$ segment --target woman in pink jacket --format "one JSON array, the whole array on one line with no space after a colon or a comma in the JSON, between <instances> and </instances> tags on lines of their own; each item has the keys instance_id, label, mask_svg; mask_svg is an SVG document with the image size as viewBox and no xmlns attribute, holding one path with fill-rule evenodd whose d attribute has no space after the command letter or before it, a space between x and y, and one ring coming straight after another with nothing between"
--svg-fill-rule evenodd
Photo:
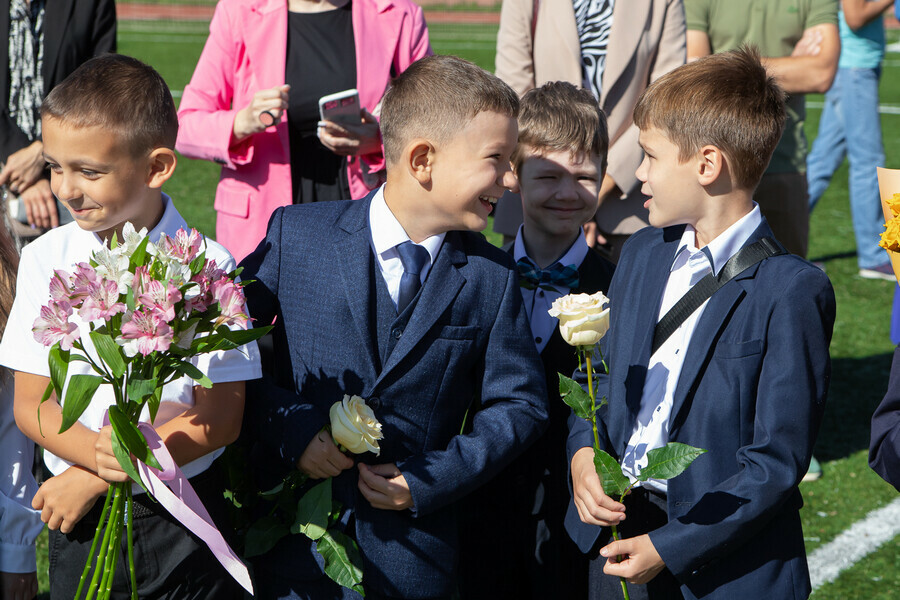
<instances>
[{"instance_id":1,"label":"woman in pink jacket","mask_svg":"<svg viewBox=\"0 0 900 600\"><path fill-rule=\"evenodd\" d=\"M383 181L384 162L377 119L379 103L392 78L421 57L432 54L421 8L410 0L221 0L217 5L207 41L189 85L185 88L179 109L180 128L175 148L188 157L212 160L223 165L216 193L217 226L216 237L239 261L250 253L264 236L269 217L277 206L363 196ZM328 121L319 127L318 98L356 87L363 109L359 125L341 125Z\"/></svg>"}]
</instances>

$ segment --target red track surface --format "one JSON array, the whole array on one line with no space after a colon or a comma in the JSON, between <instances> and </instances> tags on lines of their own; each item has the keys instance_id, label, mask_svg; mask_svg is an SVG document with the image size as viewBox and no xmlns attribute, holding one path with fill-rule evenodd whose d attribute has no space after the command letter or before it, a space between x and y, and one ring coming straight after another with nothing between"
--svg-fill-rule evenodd
<instances>
[{"instance_id":1,"label":"red track surface","mask_svg":"<svg viewBox=\"0 0 900 600\"><path fill-rule=\"evenodd\" d=\"M200 5L173 5L122 3L117 3L117 18L124 20L188 20L207 21L211 19L215 7ZM427 23L461 23L494 24L499 23L499 13L495 12L426 11L425 16Z\"/></svg>"}]
</instances>

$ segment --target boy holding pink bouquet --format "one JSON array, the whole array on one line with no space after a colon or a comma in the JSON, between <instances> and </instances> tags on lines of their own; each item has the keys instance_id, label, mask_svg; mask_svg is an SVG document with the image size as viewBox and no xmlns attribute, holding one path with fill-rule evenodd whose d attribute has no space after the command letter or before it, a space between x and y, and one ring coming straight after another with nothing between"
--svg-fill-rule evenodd
<instances>
[{"instance_id":1,"label":"boy holding pink bouquet","mask_svg":"<svg viewBox=\"0 0 900 600\"><path fill-rule=\"evenodd\" d=\"M0 363L15 371L15 417L24 433L45 448L45 463L53 476L36 493L33 504L50 528L50 591L52 600L73 599L104 502L97 502L111 483L129 481L113 452L109 425L104 426L104 413L115 401L111 386L101 384L76 423L59 434L63 420L62 401L54 395L41 404L50 376L46 336L55 336L65 350L77 333L90 351L88 320L116 307L106 305L121 290L85 300L82 311L54 324L52 311L45 311L50 279L63 277L63 271L87 273L84 263L112 237L130 244L129 233L146 228L154 243L163 233L180 240L176 232L188 228L169 197L160 190L175 169L174 143L178 125L173 101L164 81L153 69L130 57L107 54L86 62L48 95L42 106L44 155L51 172L51 189L73 214L75 222L52 231L25 248L20 264L16 298L0 348ZM220 522L225 508L216 457L239 434L244 402L244 381L261 376L255 343L242 348L203 355L192 362L214 383L210 388L195 387L187 376L165 385L154 424L157 432L215 521ZM202 544L156 502L135 491L133 514L137 590L132 590L123 560L112 583L113 594L160 598L240 598L243 592ZM206 257L228 272L235 263L224 247L206 239ZM133 332L133 351L146 351L161 343L162 330ZM66 376L92 374L91 365L72 360ZM122 268L117 261L103 266L110 270ZM56 303L62 313L72 308ZM94 302L94 311L88 310L88 300Z\"/></svg>"}]
</instances>

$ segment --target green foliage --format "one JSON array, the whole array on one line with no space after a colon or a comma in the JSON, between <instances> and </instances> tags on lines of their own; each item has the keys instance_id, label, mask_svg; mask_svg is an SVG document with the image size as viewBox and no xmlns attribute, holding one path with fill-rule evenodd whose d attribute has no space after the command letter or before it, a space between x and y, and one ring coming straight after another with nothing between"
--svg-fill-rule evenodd
<instances>
[{"instance_id":1,"label":"green foliage","mask_svg":"<svg viewBox=\"0 0 900 600\"><path fill-rule=\"evenodd\" d=\"M670 442L664 447L651 450L647 453L648 464L641 469L639 480L644 481L651 479L665 480L673 478L681 474L697 457L706 452L706 450L675 442Z\"/></svg>"},{"instance_id":2,"label":"green foliage","mask_svg":"<svg viewBox=\"0 0 900 600\"><path fill-rule=\"evenodd\" d=\"M90 337L100 358L110 370L111 374L116 378L122 377L126 370L126 363L122 349L111 337L109 334L95 330L90 332Z\"/></svg>"},{"instance_id":3,"label":"green foliage","mask_svg":"<svg viewBox=\"0 0 900 600\"><path fill-rule=\"evenodd\" d=\"M629 480L622 472L621 465L610 455L602 450L594 448L594 464L602 485L604 491L608 496L621 499L632 485Z\"/></svg>"},{"instance_id":4,"label":"green foliage","mask_svg":"<svg viewBox=\"0 0 900 600\"><path fill-rule=\"evenodd\" d=\"M50 379L59 402L63 397L63 389L67 373L70 354L69 351L61 349L58 342L50 348L48 361L50 373Z\"/></svg>"},{"instance_id":5,"label":"green foliage","mask_svg":"<svg viewBox=\"0 0 900 600\"><path fill-rule=\"evenodd\" d=\"M576 382L563 374L559 374L559 392L562 399L567 405L571 407L578 418L586 419L590 419L593 413L591 399L588 393Z\"/></svg>"},{"instance_id":6,"label":"green foliage","mask_svg":"<svg viewBox=\"0 0 900 600\"><path fill-rule=\"evenodd\" d=\"M298 501L296 515L294 522L290 529L291 533L301 533L313 540L317 540L325 534L328 524L329 516L332 509L332 480L328 478L307 491Z\"/></svg>"},{"instance_id":7,"label":"green foliage","mask_svg":"<svg viewBox=\"0 0 900 600\"><path fill-rule=\"evenodd\" d=\"M111 442L114 454L119 464L132 480L139 484L145 491L148 491L141 479L137 470L131 459L131 455L117 432L114 426L111 436Z\"/></svg>"},{"instance_id":8,"label":"green foliage","mask_svg":"<svg viewBox=\"0 0 900 600\"><path fill-rule=\"evenodd\" d=\"M109 411L109 418L113 431L129 453L148 466L158 469L162 468L158 461L152 453L145 438L135 423L117 406L110 406ZM129 456L128 465L131 461Z\"/></svg>"},{"instance_id":9,"label":"green foliage","mask_svg":"<svg viewBox=\"0 0 900 600\"><path fill-rule=\"evenodd\" d=\"M268 515L263 517L251 525L246 534L244 541L244 550L243 555L248 558L254 557L264 554L273 548L279 540L290 533L289 529L280 519L272 515Z\"/></svg>"},{"instance_id":10,"label":"green foliage","mask_svg":"<svg viewBox=\"0 0 900 600\"><path fill-rule=\"evenodd\" d=\"M209 377L188 361L183 361L174 359L166 366L181 374L189 377L203 387L208 389L212 387L212 383Z\"/></svg>"},{"instance_id":11,"label":"green foliage","mask_svg":"<svg viewBox=\"0 0 900 600\"><path fill-rule=\"evenodd\" d=\"M325 573L334 581L340 585L353 590L365 597L362 585L362 579L363 575L361 567L362 561L355 541L345 534L336 530L328 530L317 540L317 549L325 561Z\"/></svg>"},{"instance_id":12,"label":"green foliage","mask_svg":"<svg viewBox=\"0 0 900 600\"><path fill-rule=\"evenodd\" d=\"M65 432L76 422L90 403L94 393L102 382L102 378L94 375L77 374L72 376L69 380L65 395L65 400L62 406L62 421L59 433Z\"/></svg>"}]
</instances>

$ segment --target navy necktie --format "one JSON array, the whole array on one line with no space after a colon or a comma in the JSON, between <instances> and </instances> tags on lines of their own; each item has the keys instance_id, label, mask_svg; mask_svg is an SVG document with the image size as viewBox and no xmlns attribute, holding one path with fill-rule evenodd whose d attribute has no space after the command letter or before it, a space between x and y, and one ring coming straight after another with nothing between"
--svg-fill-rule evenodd
<instances>
[{"instance_id":1,"label":"navy necktie","mask_svg":"<svg viewBox=\"0 0 900 600\"><path fill-rule=\"evenodd\" d=\"M404 269L400 283L398 301L398 314L403 312L416 295L421 286L421 271L430 259L429 253L424 247L417 245L410 241L406 241L396 246Z\"/></svg>"},{"instance_id":2,"label":"navy necktie","mask_svg":"<svg viewBox=\"0 0 900 600\"><path fill-rule=\"evenodd\" d=\"M558 292L554 285L572 289L577 288L580 282L577 268L575 264L563 266L557 262L549 268L543 270L537 267L535 263L526 257L522 257L517 263L519 273L520 287L532 290L538 288Z\"/></svg>"}]
</instances>

